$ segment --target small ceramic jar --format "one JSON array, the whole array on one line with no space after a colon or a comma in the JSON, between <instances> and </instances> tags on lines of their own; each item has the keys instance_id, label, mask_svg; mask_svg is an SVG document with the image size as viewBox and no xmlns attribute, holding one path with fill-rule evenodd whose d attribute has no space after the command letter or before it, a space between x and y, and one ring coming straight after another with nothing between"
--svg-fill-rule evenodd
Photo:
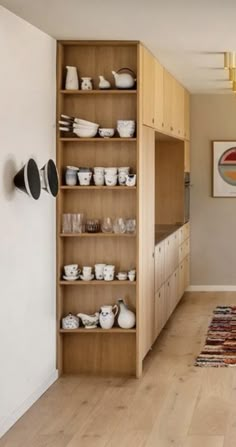
<instances>
[{"instance_id":1,"label":"small ceramic jar","mask_svg":"<svg viewBox=\"0 0 236 447\"><path fill-rule=\"evenodd\" d=\"M92 90L93 88L92 82L92 78L90 77L81 77L81 89L84 90Z\"/></svg>"},{"instance_id":2,"label":"small ceramic jar","mask_svg":"<svg viewBox=\"0 0 236 447\"><path fill-rule=\"evenodd\" d=\"M62 319L62 328L65 329L77 329L79 326L79 318L76 316L70 313L67 316Z\"/></svg>"}]
</instances>

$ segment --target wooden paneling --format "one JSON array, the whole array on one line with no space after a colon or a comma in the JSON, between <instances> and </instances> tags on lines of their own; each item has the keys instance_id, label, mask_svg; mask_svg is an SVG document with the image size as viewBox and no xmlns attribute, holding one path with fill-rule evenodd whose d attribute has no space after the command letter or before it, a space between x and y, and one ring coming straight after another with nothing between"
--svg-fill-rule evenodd
<instances>
[{"instance_id":1,"label":"wooden paneling","mask_svg":"<svg viewBox=\"0 0 236 447\"><path fill-rule=\"evenodd\" d=\"M166 70L164 68L163 80L164 78L164 87L163 96L164 94L163 103L163 109L164 123L163 130L168 134L169 134L174 131L173 130L173 81L174 83L173 78L170 73Z\"/></svg>"},{"instance_id":2,"label":"wooden paneling","mask_svg":"<svg viewBox=\"0 0 236 447\"><path fill-rule=\"evenodd\" d=\"M155 216L156 224L170 224L183 223L184 219L184 142L174 142L156 141L155 162L155 180L156 178L155 187L156 188L155 195Z\"/></svg>"},{"instance_id":3,"label":"wooden paneling","mask_svg":"<svg viewBox=\"0 0 236 447\"><path fill-rule=\"evenodd\" d=\"M166 318L165 299L165 290L164 283L160 288L160 289L155 292L155 314L154 335L154 341L160 333L166 322Z\"/></svg>"},{"instance_id":4,"label":"wooden paneling","mask_svg":"<svg viewBox=\"0 0 236 447\"><path fill-rule=\"evenodd\" d=\"M142 320L140 330L140 342L142 346L140 355L144 358L146 354L151 347L153 341L154 323L154 247L155 243L154 236L154 225L155 221L154 208L154 194L155 190L154 181L155 151L154 130L143 125L141 131L141 145L139 153L139 197L139 275L140 315L142 315Z\"/></svg>"},{"instance_id":5,"label":"wooden paneling","mask_svg":"<svg viewBox=\"0 0 236 447\"><path fill-rule=\"evenodd\" d=\"M154 127L154 120L155 122L154 116L155 112L154 107L155 96L154 98L155 74L155 60L152 54L144 47L142 49L142 95L143 99L142 110L142 120L143 124L148 125L146 126Z\"/></svg>"}]
</instances>

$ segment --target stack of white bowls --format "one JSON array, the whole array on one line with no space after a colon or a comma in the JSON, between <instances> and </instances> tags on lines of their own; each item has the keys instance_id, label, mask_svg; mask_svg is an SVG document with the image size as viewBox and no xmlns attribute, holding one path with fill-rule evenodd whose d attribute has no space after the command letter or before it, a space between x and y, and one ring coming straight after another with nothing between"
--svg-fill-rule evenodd
<instances>
[{"instance_id":1,"label":"stack of white bowls","mask_svg":"<svg viewBox=\"0 0 236 447\"><path fill-rule=\"evenodd\" d=\"M84 138L90 138L95 137L98 131L99 125L99 124L91 122L77 118L74 119L73 128L73 132L78 136Z\"/></svg>"},{"instance_id":2,"label":"stack of white bowls","mask_svg":"<svg viewBox=\"0 0 236 447\"><path fill-rule=\"evenodd\" d=\"M134 136L135 130L135 121L133 120L117 120L117 130L121 138L131 138Z\"/></svg>"}]
</instances>

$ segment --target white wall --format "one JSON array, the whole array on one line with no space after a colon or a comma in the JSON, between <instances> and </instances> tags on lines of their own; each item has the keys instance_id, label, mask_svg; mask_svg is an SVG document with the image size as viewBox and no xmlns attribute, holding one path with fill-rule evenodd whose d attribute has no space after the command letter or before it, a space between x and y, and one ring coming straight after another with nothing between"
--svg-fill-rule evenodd
<instances>
[{"instance_id":1,"label":"white wall","mask_svg":"<svg viewBox=\"0 0 236 447\"><path fill-rule=\"evenodd\" d=\"M38 202L15 190L12 183L13 176L25 163L30 157L34 157L40 168L50 158L55 158L55 138L54 134L55 112L55 63L56 41L0 6L0 50L1 58L0 81L0 266L0 420L0 434L4 433L28 407L56 378L56 366L55 292L55 200L43 192Z\"/></svg>"},{"instance_id":2,"label":"white wall","mask_svg":"<svg viewBox=\"0 0 236 447\"><path fill-rule=\"evenodd\" d=\"M193 186L191 190L191 280L192 290L236 290L236 259L235 240L236 218L236 198L212 198L212 140L236 140L236 99L234 93L223 95L191 95L191 182Z\"/></svg>"}]
</instances>

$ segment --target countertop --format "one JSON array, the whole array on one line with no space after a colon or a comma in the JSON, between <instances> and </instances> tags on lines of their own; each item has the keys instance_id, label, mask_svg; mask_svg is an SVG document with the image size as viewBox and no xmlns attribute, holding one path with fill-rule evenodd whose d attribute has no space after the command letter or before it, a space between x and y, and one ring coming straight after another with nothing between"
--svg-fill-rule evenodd
<instances>
[{"instance_id":1,"label":"countertop","mask_svg":"<svg viewBox=\"0 0 236 447\"><path fill-rule=\"evenodd\" d=\"M166 224L158 224L160 225L155 225L155 245L156 245L176 231L184 225L185 224L178 224L174 225Z\"/></svg>"}]
</instances>

